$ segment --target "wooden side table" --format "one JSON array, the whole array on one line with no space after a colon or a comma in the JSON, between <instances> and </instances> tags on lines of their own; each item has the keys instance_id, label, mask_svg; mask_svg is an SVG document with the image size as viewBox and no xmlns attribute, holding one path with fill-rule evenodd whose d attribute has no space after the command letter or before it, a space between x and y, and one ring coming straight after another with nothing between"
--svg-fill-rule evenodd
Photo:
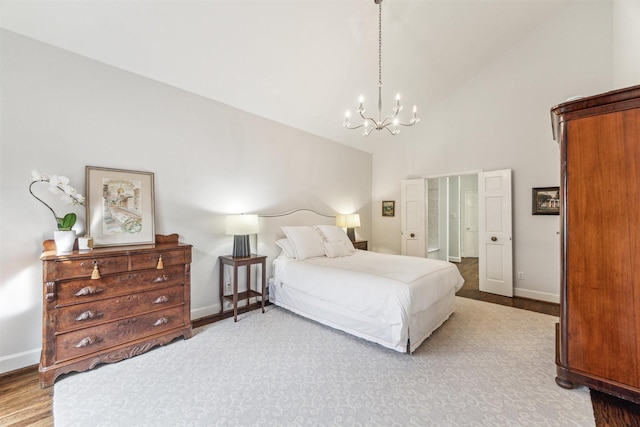
<instances>
[{"instance_id":1,"label":"wooden side table","mask_svg":"<svg viewBox=\"0 0 640 427\"><path fill-rule=\"evenodd\" d=\"M368 250L368 241L364 240L357 240L353 242L352 242L355 249L366 250Z\"/></svg>"},{"instance_id":2,"label":"wooden side table","mask_svg":"<svg viewBox=\"0 0 640 427\"><path fill-rule=\"evenodd\" d=\"M266 289L266 256L256 254L252 254L248 257L235 257L228 255L219 257L220 263L220 270L219 274L220 284L220 300L221 306L220 313L224 313L224 300L231 302L233 306L234 318L234 322L237 322L238 302L242 300L248 300L254 297L261 297L261 303L262 313L264 313ZM256 265L261 264L262 275L261 292L251 289L251 265ZM231 295L224 295L224 265L228 265L233 267L232 285L233 291ZM239 293L238 290L238 269L243 266L246 268L246 274L247 290Z\"/></svg>"}]
</instances>

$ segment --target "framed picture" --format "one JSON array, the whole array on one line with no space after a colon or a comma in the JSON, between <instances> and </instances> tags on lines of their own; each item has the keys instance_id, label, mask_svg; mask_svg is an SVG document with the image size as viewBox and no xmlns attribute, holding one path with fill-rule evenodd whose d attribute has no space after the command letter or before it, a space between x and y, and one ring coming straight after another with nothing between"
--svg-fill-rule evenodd
<instances>
[{"instance_id":1,"label":"framed picture","mask_svg":"<svg viewBox=\"0 0 640 427\"><path fill-rule=\"evenodd\" d=\"M145 244L155 244L154 204L154 173L86 166L86 205L87 233L93 238L94 247Z\"/></svg>"},{"instance_id":2,"label":"framed picture","mask_svg":"<svg viewBox=\"0 0 640 427\"><path fill-rule=\"evenodd\" d=\"M560 202L559 191L559 187L544 187L542 188L533 188L532 197L532 215L559 215Z\"/></svg>"},{"instance_id":3,"label":"framed picture","mask_svg":"<svg viewBox=\"0 0 640 427\"><path fill-rule=\"evenodd\" d=\"M383 201L382 204L382 216L385 217L394 217L395 215L395 201Z\"/></svg>"}]
</instances>

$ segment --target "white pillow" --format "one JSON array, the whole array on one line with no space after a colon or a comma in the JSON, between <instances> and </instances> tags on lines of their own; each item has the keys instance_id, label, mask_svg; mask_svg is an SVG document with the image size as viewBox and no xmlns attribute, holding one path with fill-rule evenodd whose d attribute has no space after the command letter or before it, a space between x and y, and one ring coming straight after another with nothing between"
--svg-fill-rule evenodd
<instances>
[{"instance_id":1,"label":"white pillow","mask_svg":"<svg viewBox=\"0 0 640 427\"><path fill-rule=\"evenodd\" d=\"M324 243L325 253L327 257L332 258L339 257L350 256L354 253L349 250L346 244L341 240L334 241L325 241Z\"/></svg>"},{"instance_id":2,"label":"white pillow","mask_svg":"<svg viewBox=\"0 0 640 427\"><path fill-rule=\"evenodd\" d=\"M281 248L281 254L282 254L289 258L294 258L294 260L296 256L295 251L289 240L287 238L283 238L276 241L276 245Z\"/></svg>"},{"instance_id":3,"label":"white pillow","mask_svg":"<svg viewBox=\"0 0 640 427\"><path fill-rule=\"evenodd\" d=\"M337 226L333 225L316 225L315 228L319 230L324 237L326 241L330 242L337 241L342 241L349 252L350 253L355 253L355 248L343 229Z\"/></svg>"},{"instance_id":4,"label":"white pillow","mask_svg":"<svg viewBox=\"0 0 640 427\"><path fill-rule=\"evenodd\" d=\"M318 230L310 226L283 226L282 229L288 238L294 249L295 257L299 260L303 260L308 258L325 256L325 252L323 242L323 237L318 231Z\"/></svg>"}]
</instances>

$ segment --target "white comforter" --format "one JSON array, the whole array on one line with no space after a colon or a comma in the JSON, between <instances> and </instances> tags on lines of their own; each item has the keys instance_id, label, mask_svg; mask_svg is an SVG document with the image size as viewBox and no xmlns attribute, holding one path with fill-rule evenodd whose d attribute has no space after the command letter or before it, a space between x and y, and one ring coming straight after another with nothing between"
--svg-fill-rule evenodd
<instances>
[{"instance_id":1,"label":"white comforter","mask_svg":"<svg viewBox=\"0 0 640 427\"><path fill-rule=\"evenodd\" d=\"M378 253L358 250L353 255L335 258L321 257L307 259L303 261L278 259L274 261L274 282L275 286L292 287L298 291L306 294L380 320L389 325L406 324L411 315L426 310L450 292L459 290L464 281L455 265L447 262L422 258Z\"/></svg>"}]
</instances>

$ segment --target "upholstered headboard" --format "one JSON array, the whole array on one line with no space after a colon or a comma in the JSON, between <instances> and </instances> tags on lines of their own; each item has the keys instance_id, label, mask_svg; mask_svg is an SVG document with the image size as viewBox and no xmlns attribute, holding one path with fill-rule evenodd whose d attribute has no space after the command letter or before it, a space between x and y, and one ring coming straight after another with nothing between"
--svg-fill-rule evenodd
<instances>
[{"instance_id":1,"label":"upholstered headboard","mask_svg":"<svg viewBox=\"0 0 640 427\"><path fill-rule=\"evenodd\" d=\"M296 209L287 212L274 214L263 214L259 215L260 231L257 237L257 253L268 256L267 263L267 279L272 278L272 261L279 255L280 249L275 245L276 240L286 237L281 228L283 226L310 225L318 225L322 224L335 225L335 214L328 214L320 213L310 209Z\"/></svg>"}]
</instances>

